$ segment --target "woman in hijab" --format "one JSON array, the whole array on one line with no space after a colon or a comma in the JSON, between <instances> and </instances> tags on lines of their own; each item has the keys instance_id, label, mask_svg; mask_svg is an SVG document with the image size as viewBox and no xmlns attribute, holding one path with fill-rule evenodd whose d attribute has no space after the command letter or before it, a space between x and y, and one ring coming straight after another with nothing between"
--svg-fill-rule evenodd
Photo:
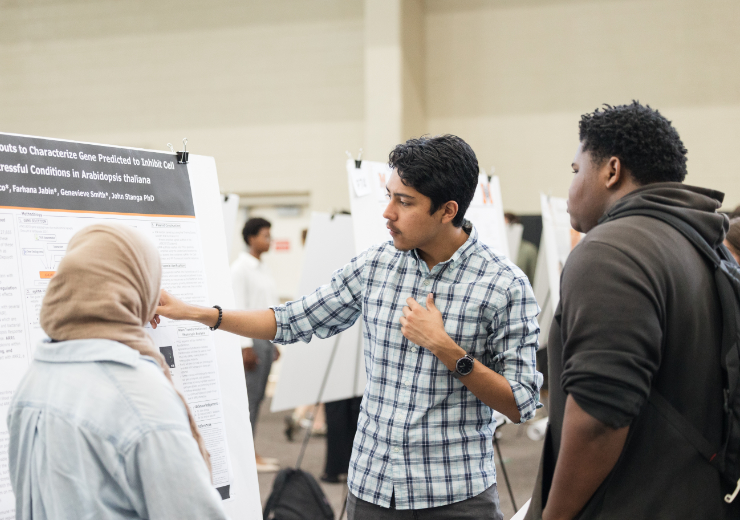
<instances>
[{"instance_id":1,"label":"woman in hijab","mask_svg":"<svg viewBox=\"0 0 740 520\"><path fill-rule=\"evenodd\" d=\"M8 414L10 476L16 498L16 519L226 519L218 492L211 485L209 456L184 398L174 389L166 363L143 327L154 315L159 296L161 269L159 255L152 243L132 228L116 225L94 225L81 230L69 242L67 252L46 291L40 314L40 325L52 340L36 346L33 361L13 397Z\"/></svg>"}]
</instances>

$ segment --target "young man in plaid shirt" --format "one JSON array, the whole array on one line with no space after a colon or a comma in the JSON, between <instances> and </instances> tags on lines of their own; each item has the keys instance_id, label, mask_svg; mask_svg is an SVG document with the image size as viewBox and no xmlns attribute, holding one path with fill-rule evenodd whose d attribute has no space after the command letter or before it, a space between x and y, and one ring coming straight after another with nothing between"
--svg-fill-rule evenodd
<instances>
[{"instance_id":1,"label":"young man in plaid shirt","mask_svg":"<svg viewBox=\"0 0 740 520\"><path fill-rule=\"evenodd\" d=\"M348 516L355 520L387 518L445 518L500 519L492 443L496 423L491 410L498 410L517 424L535 416L543 376L534 369L539 330L536 318L539 311L526 275L512 263L478 241L476 228L463 218L477 187L479 168L474 151L458 136L412 139L391 151L389 165L394 169L387 185L389 201L384 213L392 241L371 247L334 274L330 283L296 301L261 311L225 311L219 328L240 335L284 344L332 336L350 327L361 316L365 325L365 362L367 379L348 477ZM220 311L185 304L163 291L158 313L172 319L189 319L214 327Z\"/></svg>"}]
</instances>

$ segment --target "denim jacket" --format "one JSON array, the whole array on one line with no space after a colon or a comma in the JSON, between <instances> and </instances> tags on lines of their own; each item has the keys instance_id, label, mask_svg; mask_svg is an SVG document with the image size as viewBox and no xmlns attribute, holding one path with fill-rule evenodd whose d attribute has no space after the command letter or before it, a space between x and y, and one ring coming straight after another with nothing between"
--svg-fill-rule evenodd
<instances>
[{"instance_id":1,"label":"denim jacket","mask_svg":"<svg viewBox=\"0 0 740 520\"><path fill-rule=\"evenodd\" d=\"M77 519L115 520L125 519L226 519L220 497L211 484L207 468L191 435L185 407L154 360L120 343L108 340L92 339L38 344L34 359L17 390L10 405L7 419L9 432L9 470L16 501L16 520Z\"/></svg>"}]
</instances>

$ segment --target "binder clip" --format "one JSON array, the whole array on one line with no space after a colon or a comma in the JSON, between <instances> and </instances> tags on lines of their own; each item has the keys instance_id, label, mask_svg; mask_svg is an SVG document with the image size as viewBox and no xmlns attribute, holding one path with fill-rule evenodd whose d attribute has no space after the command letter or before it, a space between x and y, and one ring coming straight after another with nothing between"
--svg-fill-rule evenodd
<instances>
[{"instance_id":1,"label":"binder clip","mask_svg":"<svg viewBox=\"0 0 740 520\"><path fill-rule=\"evenodd\" d=\"M352 154L348 151L345 152L350 160L354 160L355 166L356 169L360 169L362 164L362 160L361 159L363 151L364 150L360 149L358 155L357 159L353 159Z\"/></svg>"},{"instance_id":2,"label":"binder clip","mask_svg":"<svg viewBox=\"0 0 740 520\"><path fill-rule=\"evenodd\" d=\"M340 209L338 210L334 210L330 216L330 220L333 221L336 215L351 215L351 212L345 209Z\"/></svg>"},{"instance_id":3,"label":"binder clip","mask_svg":"<svg viewBox=\"0 0 740 520\"><path fill-rule=\"evenodd\" d=\"M189 153L187 150L187 142L188 142L187 138L183 138L184 151L179 151L176 153L177 157L177 160L179 164L186 164L188 163Z\"/></svg>"}]
</instances>

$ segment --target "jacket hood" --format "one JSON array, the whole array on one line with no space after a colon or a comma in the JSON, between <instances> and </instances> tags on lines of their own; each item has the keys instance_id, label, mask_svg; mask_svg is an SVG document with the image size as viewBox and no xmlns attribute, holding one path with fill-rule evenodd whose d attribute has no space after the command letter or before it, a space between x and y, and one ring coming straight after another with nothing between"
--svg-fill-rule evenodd
<instances>
[{"instance_id":1,"label":"jacket hood","mask_svg":"<svg viewBox=\"0 0 740 520\"><path fill-rule=\"evenodd\" d=\"M661 211L672 215L684 221L693 227L713 248L717 248L723 241L729 226L729 220L727 216L716 211L721 207L725 195L719 191L703 188L690 186L675 182L668 183L655 183L644 186L624 196L601 217L599 223L616 218L622 213L640 209L647 209Z\"/></svg>"}]
</instances>

